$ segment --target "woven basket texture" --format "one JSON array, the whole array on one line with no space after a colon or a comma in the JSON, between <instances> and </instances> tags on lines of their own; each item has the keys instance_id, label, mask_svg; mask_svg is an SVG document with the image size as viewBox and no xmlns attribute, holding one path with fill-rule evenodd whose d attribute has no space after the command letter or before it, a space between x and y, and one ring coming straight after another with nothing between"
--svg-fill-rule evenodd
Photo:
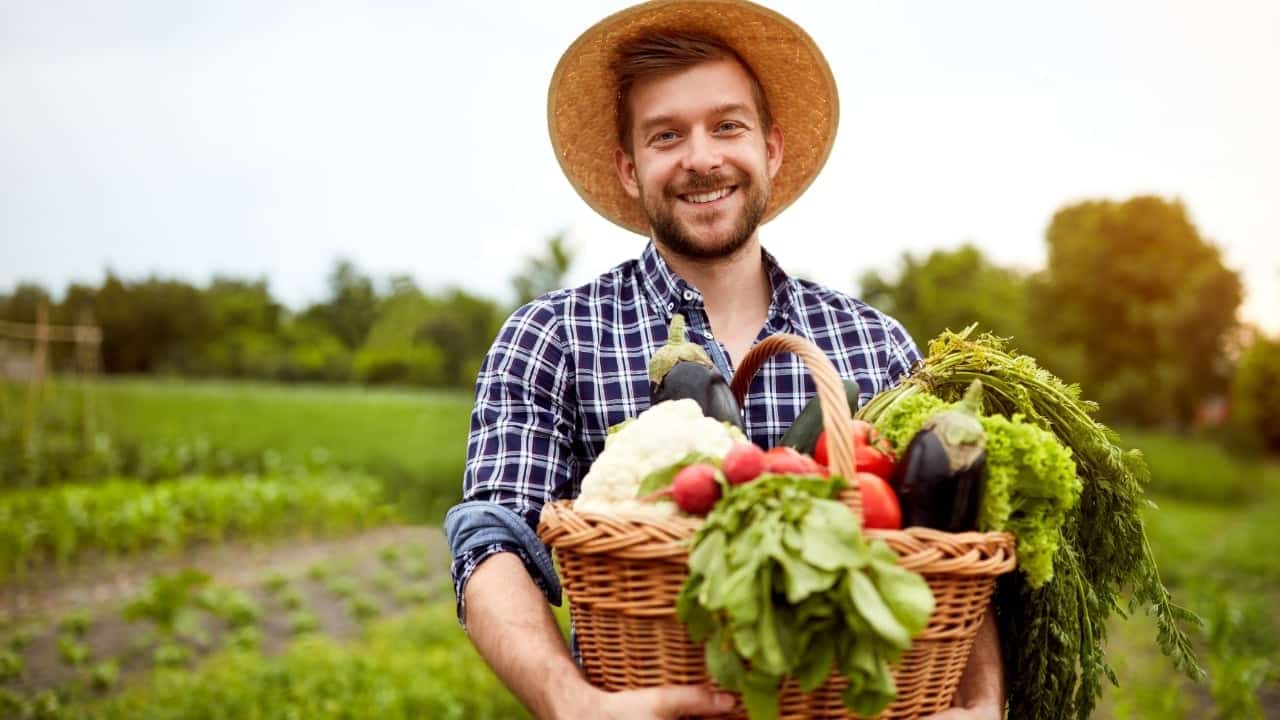
<instances>
[{"instance_id":1,"label":"woven basket texture","mask_svg":"<svg viewBox=\"0 0 1280 720\"><path fill-rule=\"evenodd\" d=\"M687 577L688 542L701 522L695 518L625 518L573 511L572 501L562 500L545 506L539 528L540 538L555 551L588 681L599 688L621 690L672 684L710 683L701 646L693 644L675 613L675 600ZM1006 533L947 533L925 528L899 530L866 530L865 537L882 539L898 554L900 565L923 574L935 597L935 608L927 626L892 671L898 690L897 700L876 718L887 720L915 718L949 708L997 577L1015 567L1013 538ZM829 360L807 340L791 335L775 335L757 344L743 361L732 386L740 401L753 374L772 355L789 350L800 356L813 376L821 399L833 474L853 478L852 429L843 386ZM780 701L782 719L844 719L857 717L840 702L845 678L834 672L825 685L812 693L801 693L789 680L784 686ZM839 497L854 513L861 513L856 485ZM740 706L730 718L747 717Z\"/></svg>"}]
</instances>

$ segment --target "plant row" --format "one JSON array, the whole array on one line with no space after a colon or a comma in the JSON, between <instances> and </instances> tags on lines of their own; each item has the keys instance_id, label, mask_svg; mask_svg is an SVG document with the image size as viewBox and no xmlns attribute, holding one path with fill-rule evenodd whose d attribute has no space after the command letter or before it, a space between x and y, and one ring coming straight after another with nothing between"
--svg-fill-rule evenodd
<instances>
[{"instance_id":1,"label":"plant row","mask_svg":"<svg viewBox=\"0 0 1280 720\"><path fill-rule=\"evenodd\" d=\"M381 482L366 475L301 473L290 475L193 476L152 484L122 478L89 485L68 485L0 493L0 582L51 562L62 568L90 556L121 556L152 550L177 550L204 542L267 538L300 532L331 534L373 526L393 519L393 511L384 501Z\"/></svg>"},{"instance_id":2,"label":"plant row","mask_svg":"<svg viewBox=\"0 0 1280 720\"><path fill-rule=\"evenodd\" d=\"M316 635L296 640L282 656L268 658L257 652L231 649L217 654L197 670L161 669L145 682L110 699L95 701L75 697L73 693L49 691L29 700L0 695L0 716L20 718L164 718L295 717L318 718L378 717L387 720L402 718L519 718L528 716L488 669L453 621L453 602L439 601L406 616L374 623L365 639L346 646Z\"/></svg>"}]
</instances>

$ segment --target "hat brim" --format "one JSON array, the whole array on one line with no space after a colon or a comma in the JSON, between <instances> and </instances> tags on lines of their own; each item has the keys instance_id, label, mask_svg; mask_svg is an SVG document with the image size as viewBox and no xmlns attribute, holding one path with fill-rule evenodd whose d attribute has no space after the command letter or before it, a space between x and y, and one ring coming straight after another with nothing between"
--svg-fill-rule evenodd
<instances>
[{"instance_id":1,"label":"hat brim","mask_svg":"<svg viewBox=\"0 0 1280 720\"><path fill-rule=\"evenodd\" d=\"M768 221L796 200L809 186L828 159L835 137L839 114L836 84L825 58L810 37L799 26L778 13L743 0L655 0L614 13L589 28L565 51L554 72L548 94L548 123L551 142L559 164L574 188L590 207L621 227L648 236L649 224L638 201L628 196L617 177L613 158L616 146L616 82L610 67L615 47L638 36L657 31L695 32L715 36L734 49L755 74L769 100L774 122L784 133L785 147L782 164L772 182L769 200L763 220Z\"/></svg>"}]
</instances>

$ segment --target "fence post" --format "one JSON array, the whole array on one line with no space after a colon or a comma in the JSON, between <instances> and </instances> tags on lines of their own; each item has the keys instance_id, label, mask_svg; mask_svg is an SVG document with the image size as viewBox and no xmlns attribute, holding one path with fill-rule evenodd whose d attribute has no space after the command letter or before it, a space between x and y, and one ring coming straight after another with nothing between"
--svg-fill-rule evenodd
<instances>
[{"instance_id":1,"label":"fence post","mask_svg":"<svg viewBox=\"0 0 1280 720\"><path fill-rule=\"evenodd\" d=\"M31 375L28 392L24 422L24 449L29 460L34 457L37 443L37 412L41 404L47 360L49 335L47 302L41 301L36 310L36 321L34 337L35 342Z\"/></svg>"},{"instance_id":2,"label":"fence post","mask_svg":"<svg viewBox=\"0 0 1280 720\"><path fill-rule=\"evenodd\" d=\"M95 423L93 389L91 384L96 378L101 336L101 332L93 323L92 314L87 310L80 313L74 332L77 366L81 381L83 446L86 451L92 450L95 440Z\"/></svg>"}]
</instances>

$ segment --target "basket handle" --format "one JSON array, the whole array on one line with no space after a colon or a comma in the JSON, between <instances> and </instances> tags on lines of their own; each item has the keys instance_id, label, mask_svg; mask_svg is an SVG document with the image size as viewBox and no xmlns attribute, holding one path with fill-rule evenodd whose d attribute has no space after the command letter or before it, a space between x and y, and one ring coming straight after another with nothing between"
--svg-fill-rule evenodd
<instances>
[{"instance_id":1,"label":"basket handle","mask_svg":"<svg viewBox=\"0 0 1280 720\"><path fill-rule=\"evenodd\" d=\"M850 409L843 383L832 363L818 347L805 338L790 334L774 334L754 345L742 360L729 386L741 408L751 381L758 370L769 358L784 352L791 352L799 357L814 380L821 406L823 427L826 432L831 473L843 477L849 484L849 489L857 493L852 438L853 429Z\"/></svg>"}]
</instances>

